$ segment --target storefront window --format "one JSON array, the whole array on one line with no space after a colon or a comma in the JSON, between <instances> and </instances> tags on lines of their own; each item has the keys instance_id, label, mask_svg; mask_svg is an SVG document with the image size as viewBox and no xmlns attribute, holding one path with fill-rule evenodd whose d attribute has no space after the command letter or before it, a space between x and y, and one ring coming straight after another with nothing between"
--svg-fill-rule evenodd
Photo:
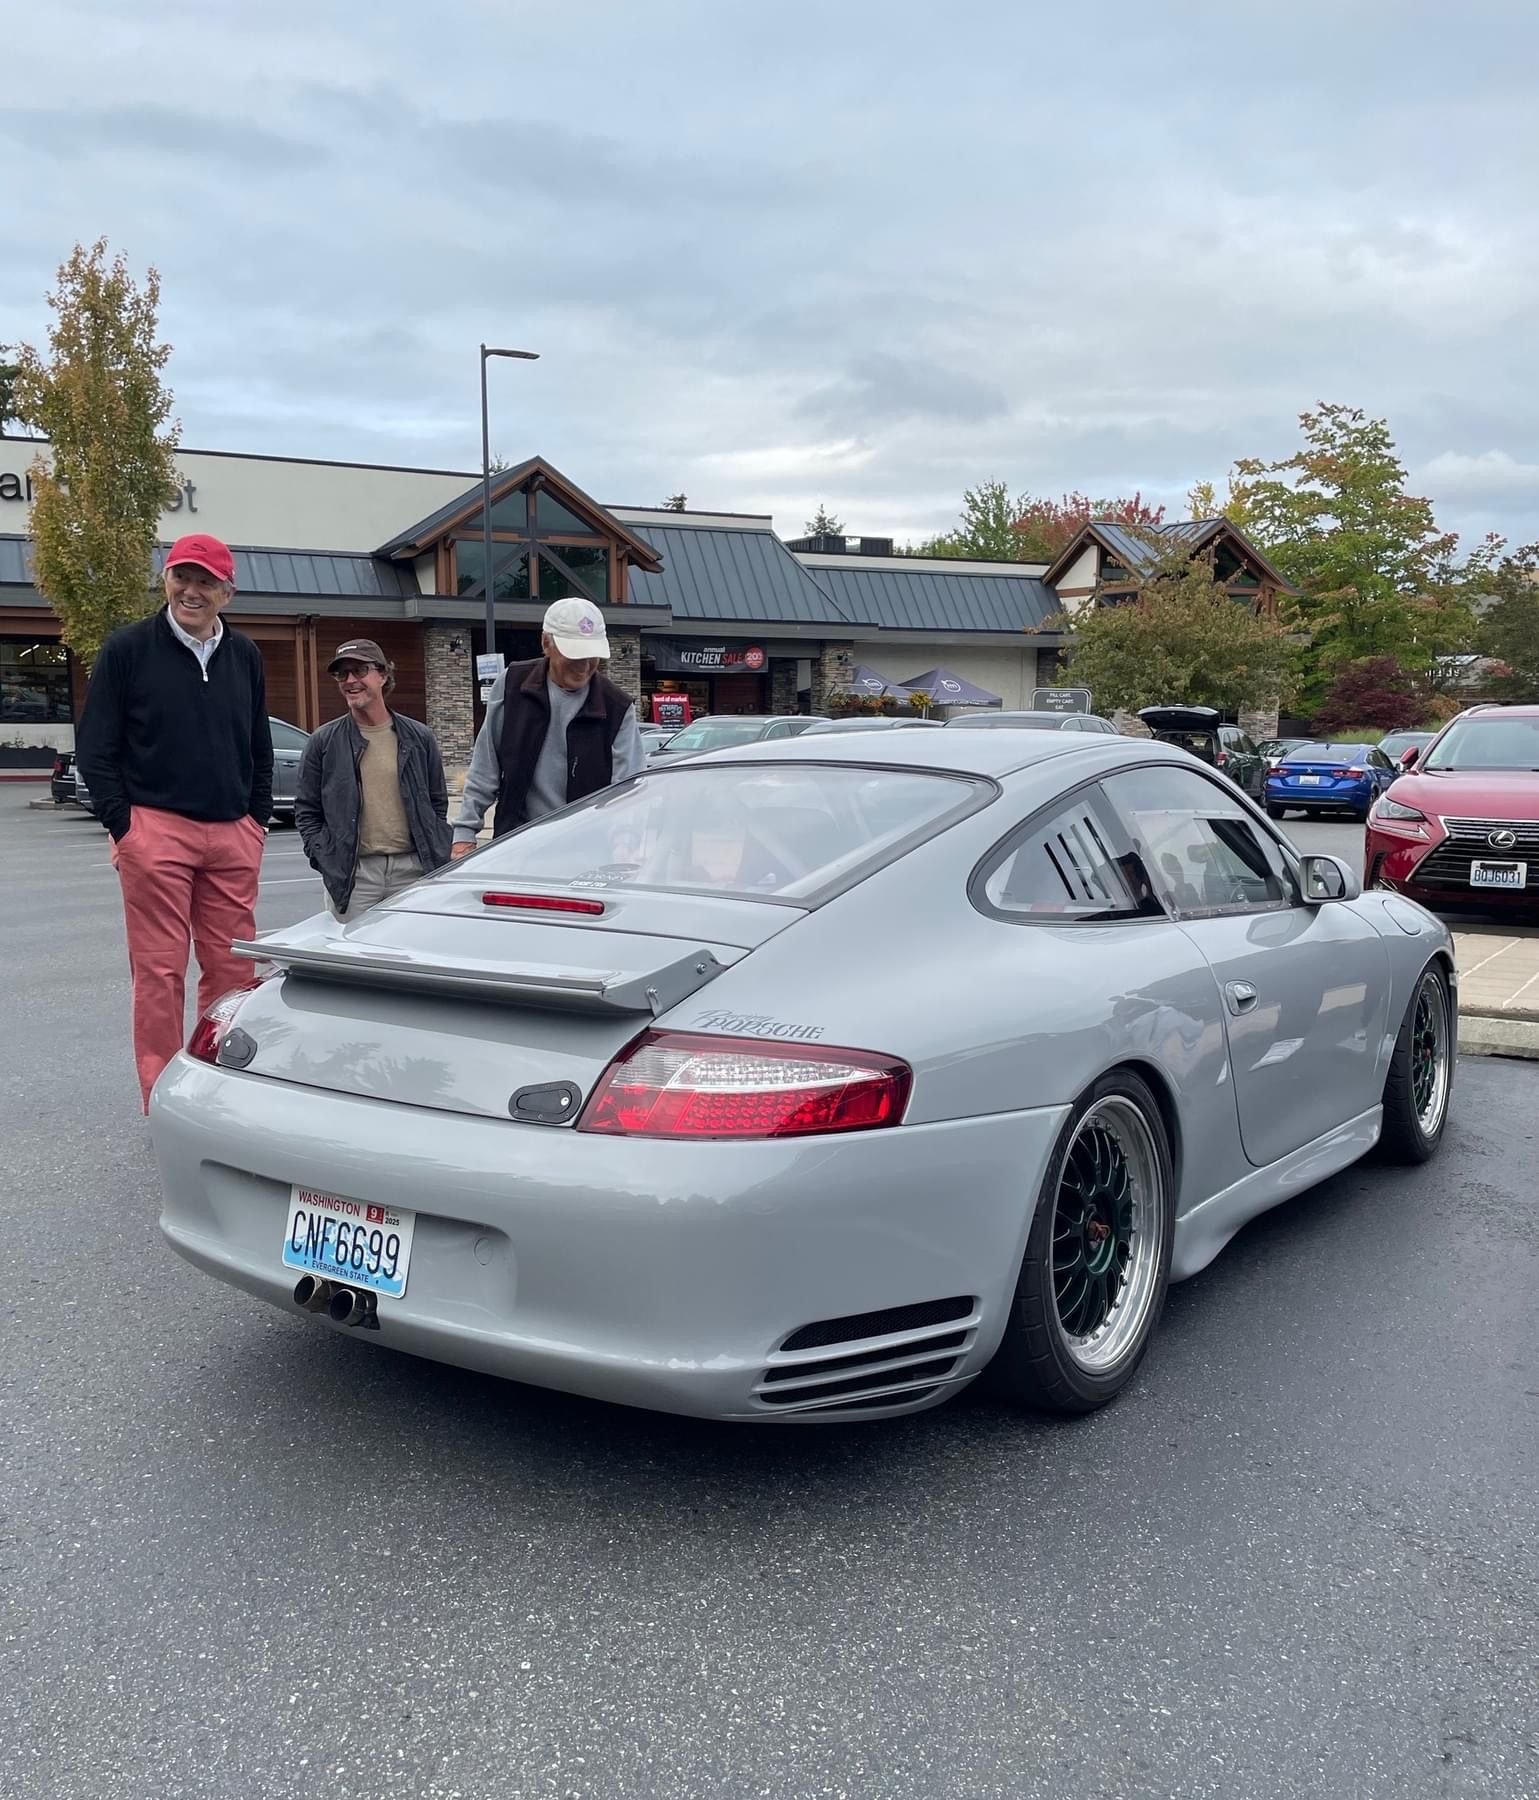
<instances>
[{"instance_id":1,"label":"storefront window","mask_svg":"<svg viewBox=\"0 0 1539 1800\"><path fill-rule=\"evenodd\" d=\"M72 715L68 654L64 645L20 639L0 639L0 724L34 724L71 723Z\"/></svg>"},{"instance_id":2,"label":"storefront window","mask_svg":"<svg viewBox=\"0 0 1539 1800\"><path fill-rule=\"evenodd\" d=\"M493 542L493 556L497 572L494 593L497 600L526 600L530 599L528 552L512 544ZM472 539L455 540L456 592L461 595L484 592L483 583L485 560L483 542Z\"/></svg>"},{"instance_id":3,"label":"storefront window","mask_svg":"<svg viewBox=\"0 0 1539 1800\"><path fill-rule=\"evenodd\" d=\"M569 596L593 599L603 604L608 598L608 552L606 547L592 546L560 545L554 551L582 582L581 588L555 564L547 550L541 551L539 575L540 598L543 603Z\"/></svg>"}]
</instances>

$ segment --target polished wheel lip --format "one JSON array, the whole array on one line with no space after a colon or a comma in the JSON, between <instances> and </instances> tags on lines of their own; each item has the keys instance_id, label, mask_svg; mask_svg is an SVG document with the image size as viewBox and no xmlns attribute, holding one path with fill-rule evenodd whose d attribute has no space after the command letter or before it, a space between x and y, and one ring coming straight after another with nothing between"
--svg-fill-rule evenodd
<instances>
[{"instance_id":1,"label":"polished wheel lip","mask_svg":"<svg viewBox=\"0 0 1539 1800\"><path fill-rule=\"evenodd\" d=\"M1151 1126L1141 1107L1130 1098L1114 1094L1094 1103L1078 1122L1064 1156L1055 1197L1050 1253L1053 1323L1064 1351L1081 1372L1104 1376L1140 1342L1156 1298L1167 1230L1164 1168ZM1089 1331L1072 1331L1064 1322L1063 1301L1076 1274L1083 1270L1102 1274L1106 1258L1096 1253L1108 1240L1095 1235L1090 1256L1085 1253L1086 1182L1083 1170L1092 1169L1097 1201L1112 1203L1117 1248L1125 1251L1121 1279L1108 1309Z\"/></svg>"},{"instance_id":2,"label":"polished wheel lip","mask_svg":"<svg viewBox=\"0 0 1539 1800\"><path fill-rule=\"evenodd\" d=\"M1421 978L1413 1003L1410 1053L1412 1101L1419 1129L1427 1139L1437 1135L1446 1111L1449 1089L1449 1048L1448 1005L1442 982L1430 969Z\"/></svg>"}]
</instances>

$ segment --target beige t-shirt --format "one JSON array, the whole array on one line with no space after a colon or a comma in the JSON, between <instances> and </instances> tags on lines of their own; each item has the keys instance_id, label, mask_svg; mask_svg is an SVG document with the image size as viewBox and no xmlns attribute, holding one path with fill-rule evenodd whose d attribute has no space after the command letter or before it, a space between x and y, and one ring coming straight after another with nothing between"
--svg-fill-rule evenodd
<instances>
[{"instance_id":1,"label":"beige t-shirt","mask_svg":"<svg viewBox=\"0 0 1539 1800\"><path fill-rule=\"evenodd\" d=\"M403 854L413 849L401 794L398 766L398 743L393 723L380 727L359 727L367 745L360 764L361 804L358 854Z\"/></svg>"}]
</instances>

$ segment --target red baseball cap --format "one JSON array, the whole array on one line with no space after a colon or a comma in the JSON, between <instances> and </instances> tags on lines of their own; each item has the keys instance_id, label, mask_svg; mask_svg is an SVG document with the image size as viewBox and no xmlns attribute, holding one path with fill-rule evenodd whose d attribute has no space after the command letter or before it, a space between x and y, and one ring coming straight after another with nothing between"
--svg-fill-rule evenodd
<instances>
[{"instance_id":1,"label":"red baseball cap","mask_svg":"<svg viewBox=\"0 0 1539 1800\"><path fill-rule=\"evenodd\" d=\"M166 554L165 567L169 568L178 564L191 564L202 568L222 581L233 583L235 574L234 557L228 546L216 538L205 534L190 534L178 539Z\"/></svg>"}]
</instances>

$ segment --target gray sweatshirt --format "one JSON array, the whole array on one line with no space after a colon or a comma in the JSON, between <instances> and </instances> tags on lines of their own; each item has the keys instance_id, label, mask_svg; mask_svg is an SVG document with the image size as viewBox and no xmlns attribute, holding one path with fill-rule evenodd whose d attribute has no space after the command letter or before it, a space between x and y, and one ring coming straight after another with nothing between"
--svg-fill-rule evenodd
<instances>
[{"instance_id":1,"label":"gray sweatshirt","mask_svg":"<svg viewBox=\"0 0 1539 1800\"><path fill-rule=\"evenodd\" d=\"M454 821L454 842L475 842L487 812L495 805L502 781L500 754L506 670L496 678L466 776L461 810ZM533 772L527 802L527 816L531 821L565 807L567 725L587 700L589 687L569 692L547 681L551 720ZM619 782L640 773L646 765L646 755L634 707L627 713L613 744L613 780Z\"/></svg>"}]
</instances>

